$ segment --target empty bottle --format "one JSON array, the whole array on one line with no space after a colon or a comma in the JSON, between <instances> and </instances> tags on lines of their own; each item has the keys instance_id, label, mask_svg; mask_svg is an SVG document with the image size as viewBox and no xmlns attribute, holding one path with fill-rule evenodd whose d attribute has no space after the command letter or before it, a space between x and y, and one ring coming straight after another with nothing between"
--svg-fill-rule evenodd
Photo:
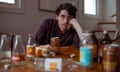
<instances>
[{"instance_id":1,"label":"empty bottle","mask_svg":"<svg viewBox=\"0 0 120 72\"><path fill-rule=\"evenodd\" d=\"M11 63L11 45L10 38L6 37L8 36L4 34L2 35L1 35L0 48L0 63L7 64L7 63Z\"/></svg>"},{"instance_id":2,"label":"empty bottle","mask_svg":"<svg viewBox=\"0 0 120 72\"><path fill-rule=\"evenodd\" d=\"M20 35L16 35L14 41L14 43L12 53L12 61L13 65L24 65L25 63L25 46L22 40L22 36Z\"/></svg>"}]
</instances>

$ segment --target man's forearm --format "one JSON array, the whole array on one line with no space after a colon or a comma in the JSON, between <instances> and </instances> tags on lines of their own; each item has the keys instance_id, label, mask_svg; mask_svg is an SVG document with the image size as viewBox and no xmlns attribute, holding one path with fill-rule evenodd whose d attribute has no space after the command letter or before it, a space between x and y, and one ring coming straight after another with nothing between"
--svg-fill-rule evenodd
<instances>
[{"instance_id":1,"label":"man's forearm","mask_svg":"<svg viewBox=\"0 0 120 72\"><path fill-rule=\"evenodd\" d=\"M82 27L80 25L76 19L73 19L72 22L72 24L78 35L81 41L81 38L82 40L81 34L83 31Z\"/></svg>"}]
</instances>

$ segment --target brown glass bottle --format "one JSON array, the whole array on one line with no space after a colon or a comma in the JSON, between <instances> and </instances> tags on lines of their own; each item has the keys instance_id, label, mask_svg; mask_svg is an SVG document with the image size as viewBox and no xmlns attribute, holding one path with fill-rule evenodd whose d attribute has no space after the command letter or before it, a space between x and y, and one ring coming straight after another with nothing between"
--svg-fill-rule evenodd
<instances>
[{"instance_id":1,"label":"brown glass bottle","mask_svg":"<svg viewBox=\"0 0 120 72\"><path fill-rule=\"evenodd\" d=\"M108 31L104 30L103 33L103 35L100 41L98 54L98 60L101 64L102 63L103 57L103 50L106 44L111 44L112 42L112 41L108 33Z\"/></svg>"},{"instance_id":2,"label":"brown glass bottle","mask_svg":"<svg viewBox=\"0 0 120 72\"><path fill-rule=\"evenodd\" d=\"M98 40L95 34L95 32L92 32L92 37L91 37L93 41L93 61L96 62L97 62L98 58L98 49L99 45Z\"/></svg>"}]
</instances>

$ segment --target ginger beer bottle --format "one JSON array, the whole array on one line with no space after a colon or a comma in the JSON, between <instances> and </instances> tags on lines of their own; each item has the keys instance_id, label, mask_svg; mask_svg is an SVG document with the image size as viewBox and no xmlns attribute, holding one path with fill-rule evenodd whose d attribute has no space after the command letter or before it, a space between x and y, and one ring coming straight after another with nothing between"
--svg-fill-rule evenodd
<instances>
[{"instance_id":1,"label":"ginger beer bottle","mask_svg":"<svg viewBox=\"0 0 120 72\"><path fill-rule=\"evenodd\" d=\"M26 50L27 54L26 52L27 59L32 60L33 60L33 59L35 55L35 44L34 40L33 35L29 33L28 38L28 40L26 46Z\"/></svg>"}]
</instances>

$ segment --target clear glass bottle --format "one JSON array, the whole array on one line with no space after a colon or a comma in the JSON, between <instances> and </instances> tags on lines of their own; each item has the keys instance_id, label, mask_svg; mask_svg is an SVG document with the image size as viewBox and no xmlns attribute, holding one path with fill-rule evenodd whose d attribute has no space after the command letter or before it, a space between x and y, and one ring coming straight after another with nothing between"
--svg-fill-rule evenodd
<instances>
[{"instance_id":1,"label":"clear glass bottle","mask_svg":"<svg viewBox=\"0 0 120 72\"><path fill-rule=\"evenodd\" d=\"M7 64L7 63L11 63L11 44L9 36L8 38L7 35L4 34L2 35L1 36L0 49L0 63Z\"/></svg>"},{"instance_id":2,"label":"clear glass bottle","mask_svg":"<svg viewBox=\"0 0 120 72\"><path fill-rule=\"evenodd\" d=\"M26 52L27 59L32 60L34 58L35 54L35 42L32 34L29 33L28 36L28 40L26 46L26 51L27 53Z\"/></svg>"},{"instance_id":3,"label":"clear glass bottle","mask_svg":"<svg viewBox=\"0 0 120 72\"><path fill-rule=\"evenodd\" d=\"M93 52L92 54L93 50L93 41L91 37L92 34L90 33L82 33L81 35L83 36L81 41L80 52L80 64L81 66L90 67L92 66L93 58Z\"/></svg>"},{"instance_id":4,"label":"clear glass bottle","mask_svg":"<svg viewBox=\"0 0 120 72\"><path fill-rule=\"evenodd\" d=\"M23 42L22 37L21 35L16 35L14 39L14 41L12 53L12 61L13 65L24 65L25 63L25 46Z\"/></svg>"}]
</instances>

